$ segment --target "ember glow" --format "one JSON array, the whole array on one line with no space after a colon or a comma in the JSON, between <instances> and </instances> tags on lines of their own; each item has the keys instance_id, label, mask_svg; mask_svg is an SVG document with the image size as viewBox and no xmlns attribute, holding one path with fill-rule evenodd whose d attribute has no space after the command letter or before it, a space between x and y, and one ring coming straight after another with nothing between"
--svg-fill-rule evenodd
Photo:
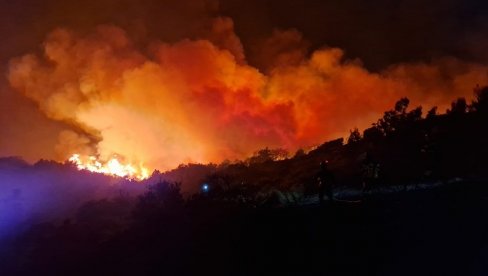
<instances>
[{"instance_id":1,"label":"ember glow","mask_svg":"<svg viewBox=\"0 0 488 276\"><path fill-rule=\"evenodd\" d=\"M96 173L100 173L115 176L126 178L132 180L143 180L149 178L149 170L141 165L136 166L131 164L125 164L121 163L117 157L112 158L106 162L102 162L98 160L95 156L81 157L80 154L74 154L69 158L69 162L70 162L76 165L79 170L87 170Z\"/></svg>"}]
</instances>

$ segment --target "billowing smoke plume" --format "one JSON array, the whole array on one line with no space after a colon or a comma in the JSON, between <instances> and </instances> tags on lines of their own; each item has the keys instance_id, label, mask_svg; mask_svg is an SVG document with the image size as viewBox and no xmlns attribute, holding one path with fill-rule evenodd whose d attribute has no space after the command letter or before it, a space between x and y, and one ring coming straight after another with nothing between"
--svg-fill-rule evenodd
<instances>
[{"instance_id":1,"label":"billowing smoke plume","mask_svg":"<svg viewBox=\"0 0 488 276\"><path fill-rule=\"evenodd\" d=\"M50 118L72 125L77 131L65 131L59 134L59 144L56 149L62 161L75 152L94 154L106 159L116 154L132 162L143 163L150 168L167 169L186 162L217 162L227 159L242 158L262 147L283 147L292 151L300 147L313 145L345 134L354 127L366 128L401 97L408 96L414 105L446 107L455 97L470 96L474 85L487 82L487 67L451 58L438 59L431 62L394 65L380 73L373 73L364 68L359 60L345 60L343 50L336 48L324 48L307 54L308 44L296 30L276 31L271 38L263 43L263 67L267 68L265 73L247 64L242 45L233 30L232 19L218 17L200 40L184 40L174 43L154 41L143 50L133 42L123 29L113 26L100 26L87 35L68 29L55 29L45 40L40 54L28 54L10 61L8 78L12 87L37 103L40 110Z\"/></svg>"}]
</instances>

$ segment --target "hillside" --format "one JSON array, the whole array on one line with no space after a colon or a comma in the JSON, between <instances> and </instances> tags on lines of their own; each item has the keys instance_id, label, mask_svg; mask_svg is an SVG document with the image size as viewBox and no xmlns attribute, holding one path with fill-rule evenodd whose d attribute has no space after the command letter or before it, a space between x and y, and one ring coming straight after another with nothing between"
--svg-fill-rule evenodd
<instances>
[{"instance_id":1,"label":"hillside","mask_svg":"<svg viewBox=\"0 0 488 276\"><path fill-rule=\"evenodd\" d=\"M488 210L487 170L488 138L488 88L477 90L477 100L469 105L462 99L456 100L447 114L437 115L434 109L422 117L421 108L408 109L408 99L402 99L370 128L361 134L355 129L346 143L341 139L327 142L307 152L299 151L291 157L282 149L262 149L246 160L224 163L217 165L187 164L167 172L154 172L149 179L139 183L78 170L73 165L44 161L31 165L15 158L0 159L3 210L1 223L3 234L0 269L7 275L17 274L110 275L115 274L176 275L200 273L218 275L230 275L237 269L244 275L253 275L271 271L279 273L305 272L338 275L484 275L486 270L488 224L484 223ZM333 188L336 201L317 204L317 177L320 161L328 160L330 172L335 176ZM363 190L364 166L368 161L379 165L378 178L367 191Z\"/></svg>"}]
</instances>

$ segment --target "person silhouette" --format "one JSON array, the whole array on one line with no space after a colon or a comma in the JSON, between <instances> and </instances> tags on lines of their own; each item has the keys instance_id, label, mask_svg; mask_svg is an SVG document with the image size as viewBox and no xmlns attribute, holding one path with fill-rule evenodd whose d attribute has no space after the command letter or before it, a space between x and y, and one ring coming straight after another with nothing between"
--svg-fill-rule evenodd
<instances>
[{"instance_id":1,"label":"person silhouette","mask_svg":"<svg viewBox=\"0 0 488 276\"><path fill-rule=\"evenodd\" d=\"M372 189L376 187L379 183L380 169L380 164L372 158L369 152L367 152L362 166L362 190L363 196L371 192Z\"/></svg>"},{"instance_id":2,"label":"person silhouette","mask_svg":"<svg viewBox=\"0 0 488 276\"><path fill-rule=\"evenodd\" d=\"M329 201L334 202L333 191L334 176L328 167L328 161L326 160L321 162L320 163L320 169L317 178L319 185L319 200L322 205L324 202L324 195L326 195L329 200Z\"/></svg>"}]
</instances>

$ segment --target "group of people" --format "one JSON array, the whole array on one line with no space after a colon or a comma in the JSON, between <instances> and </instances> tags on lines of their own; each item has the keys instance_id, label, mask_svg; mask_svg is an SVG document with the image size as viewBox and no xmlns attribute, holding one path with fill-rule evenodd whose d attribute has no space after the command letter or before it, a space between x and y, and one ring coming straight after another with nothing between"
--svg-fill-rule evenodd
<instances>
[{"instance_id":1,"label":"group of people","mask_svg":"<svg viewBox=\"0 0 488 276\"><path fill-rule=\"evenodd\" d=\"M319 200L322 205L324 202L324 195L332 202L334 201L333 188L335 184L335 176L329 168L328 161L326 160L321 162L320 163L320 169L317 175L318 187ZM369 193L374 186L378 185L380 176L380 164L372 159L369 153L366 153L362 166L362 189L363 195Z\"/></svg>"}]
</instances>

